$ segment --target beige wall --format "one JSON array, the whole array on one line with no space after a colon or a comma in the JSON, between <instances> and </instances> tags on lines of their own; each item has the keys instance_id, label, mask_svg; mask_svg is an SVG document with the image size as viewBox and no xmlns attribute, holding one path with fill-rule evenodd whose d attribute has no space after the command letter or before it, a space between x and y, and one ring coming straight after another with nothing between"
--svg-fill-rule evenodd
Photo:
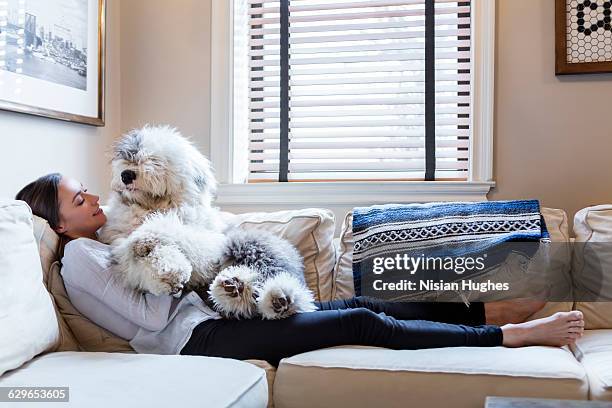
<instances>
[{"instance_id":1,"label":"beige wall","mask_svg":"<svg viewBox=\"0 0 612 408\"><path fill-rule=\"evenodd\" d=\"M0 150L0 198L11 198L23 185L41 175L56 171L79 178L91 191L100 192L103 200L107 199L110 183L110 169L108 163L108 152L113 140L124 131L148 123L169 123L175 125L185 134L191 136L203 152L208 154L210 142L209 127L210 95L210 26L211 0L107 0L107 48L106 127L99 128L9 112L0 111L0 134L2 146Z\"/></svg>"},{"instance_id":2,"label":"beige wall","mask_svg":"<svg viewBox=\"0 0 612 408\"><path fill-rule=\"evenodd\" d=\"M558 78L554 74L554 0L497 0L496 98L494 172L497 187L489 194L489 199L539 198L545 206L565 208L571 216L579 209L590 204L612 202L612 160L607 159L612 150L612 129L605 119L611 111L612 75L595 75ZM121 3L122 51L122 130L150 121L173 123L185 133L193 135L204 153L209 153L210 63L210 32L211 0L128 0Z\"/></svg>"},{"instance_id":3,"label":"beige wall","mask_svg":"<svg viewBox=\"0 0 612 408\"><path fill-rule=\"evenodd\" d=\"M122 112L121 126L123 131L149 123L170 123L186 135L191 136L204 153L208 154L210 143L209 120L210 110L210 30L211 0L121 0L121 26L122 32L121 55L122 86L121 90Z\"/></svg>"},{"instance_id":4,"label":"beige wall","mask_svg":"<svg viewBox=\"0 0 612 408\"><path fill-rule=\"evenodd\" d=\"M610 121L612 114L612 74L585 75L556 77L554 73L554 0L497 0L497 34L494 176L498 187L488 195L490 199L539 198L544 206L564 208L571 217L579 209L592 204L612 202L612 128Z\"/></svg>"},{"instance_id":5,"label":"beige wall","mask_svg":"<svg viewBox=\"0 0 612 408\"><path fill-rule=\"evenodd\" d=\"M108 166L102 154L119 133L147 122L174 124L186 134L191 135L205 154L210 150L210 34L211 0L123 0L108 0L109 14L108 23L107 126L100 129L0 111L0 133L5 146L0 153L0 170L3 175L0 196L11 195L27 181L41 174L56 170L79 177L94 190L106 194L109 180ZM489 199L539 198L545 206L564 208L571 214L587 205L612 201L612 134L607 116L611 115L612 75L594 75L557 78L554 74L554 0L497 0L496 98L494 176L498 186L489 194Z\"/></svg>"},{"instance_id":6,"label":"beige wall","mask_svg":"<svg viewBox=\"0 0 612 408\"><path fill-rule=\"evenodd\" d=\"M107 28L106 115L106 127L95 127L0 110L0 172L1 176L0 189L0 198L12 198L22 186L40 176L52 172L59 172L77 178L92 192L99 192L103 199L107 196L110 177L108 162L105 154L114 136L119 133L120 117L120 57L119 52L120 36L118 0L108 0L107 11Z\"/></svg>"}]
</instances>

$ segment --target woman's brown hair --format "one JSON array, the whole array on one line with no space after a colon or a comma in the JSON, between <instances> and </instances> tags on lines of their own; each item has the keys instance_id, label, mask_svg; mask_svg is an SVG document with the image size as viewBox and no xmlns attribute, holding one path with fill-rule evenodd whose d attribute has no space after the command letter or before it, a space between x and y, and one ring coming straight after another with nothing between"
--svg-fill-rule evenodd
<instances>
[{"instance_id":1,"label":"woman's brown hair","mask_svg":"<svg viewBox=\"0 0 612 408\"><path fill-rule=\"evenodd\" d=\"M58 228L60 220L58 194L58 186L62 177L60 173L52 173L41 177L27 185L18 192L15 199L24 201L31 207L33 214L46 219L53 231Z\"/></svg>"}]
</instances>

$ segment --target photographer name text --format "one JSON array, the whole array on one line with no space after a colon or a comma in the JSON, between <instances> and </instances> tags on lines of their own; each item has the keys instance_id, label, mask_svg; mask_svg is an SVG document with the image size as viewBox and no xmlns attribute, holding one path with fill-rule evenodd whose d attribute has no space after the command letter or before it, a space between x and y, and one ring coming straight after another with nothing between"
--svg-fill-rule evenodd
<instances>
[{"instance_id":1,"label":"photographer name text","mask_svg":"<svg viewBox=\"0 0 612 408\"><path fill-rule=\"evenodd\" d=\"M386 282L381 279L373 281L372 286L375 291L477 291L485 293L491 291L506 291L510 290L510 285L506 282L502 283L498 282L493 282L489 280L482 282L478 282L468 279L452 282L428 280L420 280L416 282L408 280L402 280L395 282Z\"/></svg>"}]
</instances>

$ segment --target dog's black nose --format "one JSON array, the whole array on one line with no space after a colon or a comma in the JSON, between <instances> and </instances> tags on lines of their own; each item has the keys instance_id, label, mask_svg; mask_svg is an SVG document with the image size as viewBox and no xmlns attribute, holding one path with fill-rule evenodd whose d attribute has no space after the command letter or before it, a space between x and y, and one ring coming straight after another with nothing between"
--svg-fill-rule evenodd
<instances>
[{"instance_id":1,"label":"dog's black nose","mask_svg":"<svg viewBox=\"0 0 612 408\"><path fill-rule=\"evenodd\" d=\"M132 183L136 178L136 174L134 171L130 170L124 170L121 174L121 179L125 185L128 185Z\"/></svg>"}]
</instances>

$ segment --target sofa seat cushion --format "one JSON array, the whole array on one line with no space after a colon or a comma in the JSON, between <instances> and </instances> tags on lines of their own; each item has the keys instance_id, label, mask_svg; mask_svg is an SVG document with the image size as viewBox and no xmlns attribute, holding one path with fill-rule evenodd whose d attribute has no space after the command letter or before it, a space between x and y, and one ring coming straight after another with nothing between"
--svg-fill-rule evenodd
<instances>
[{"instance_id":1,"label":"sofa seat cushion","mask_svg":"<svg viewBox=\"0 0 612 408\"><path fill-rule=\"evenodd\" d=\"M584 369L567 348L541 347L506 348L502 347L483 348L465 347L416 350L395 350L352 346L326 349L302 354L282 360L279 366L274 386L274 402L276 407L340 406L363 407L377 406L382 401L396 407L417 406L438 406L469 407L483 406L486 396L505 396L573 399L587 399L588 385Z\"/></svg>"},{"instance_id":2,"label":"sofa seat cushion","mask_svg":"<svg viewBox=\"0 0 612 408\"><path fill-rule=\"evenodd\" d=\"M612 330L587 330L582 338L578 339L574 348L574 352L586 371L589 382L589 399L594 400L599 400L612 401Z\"/></svg>"},{"instance_id":3,"label":"sofa seat cushion","mask_svg":"<svg viewBox=\"0 0 612 408\"><path fill-rule=\"evenodd\" d=\"M586 330L583 337L577 339L574 348L575 353L578 358L586 354L589 354L601 352L612 352L612 329L601 329L597 330Z\"/></svg>"},{"instance_id":4,"label":"sofa seat cushion","mask_svg":"<svg viewBox=\"0 0 612 408\"><path fill-rule=\"evenodd\" d=\"M227 359L193 356L79 352L60 352L47 354L32 360L19 369L6 373L0 380L0 386L30 386L69 387L70 406L96 408L128 406L133 408L168 407L266 407L268 396L266 374L263 370L251 364L231 359ZM48 406L47 402L39 406Z\"/></svg>"}]
</instances>

